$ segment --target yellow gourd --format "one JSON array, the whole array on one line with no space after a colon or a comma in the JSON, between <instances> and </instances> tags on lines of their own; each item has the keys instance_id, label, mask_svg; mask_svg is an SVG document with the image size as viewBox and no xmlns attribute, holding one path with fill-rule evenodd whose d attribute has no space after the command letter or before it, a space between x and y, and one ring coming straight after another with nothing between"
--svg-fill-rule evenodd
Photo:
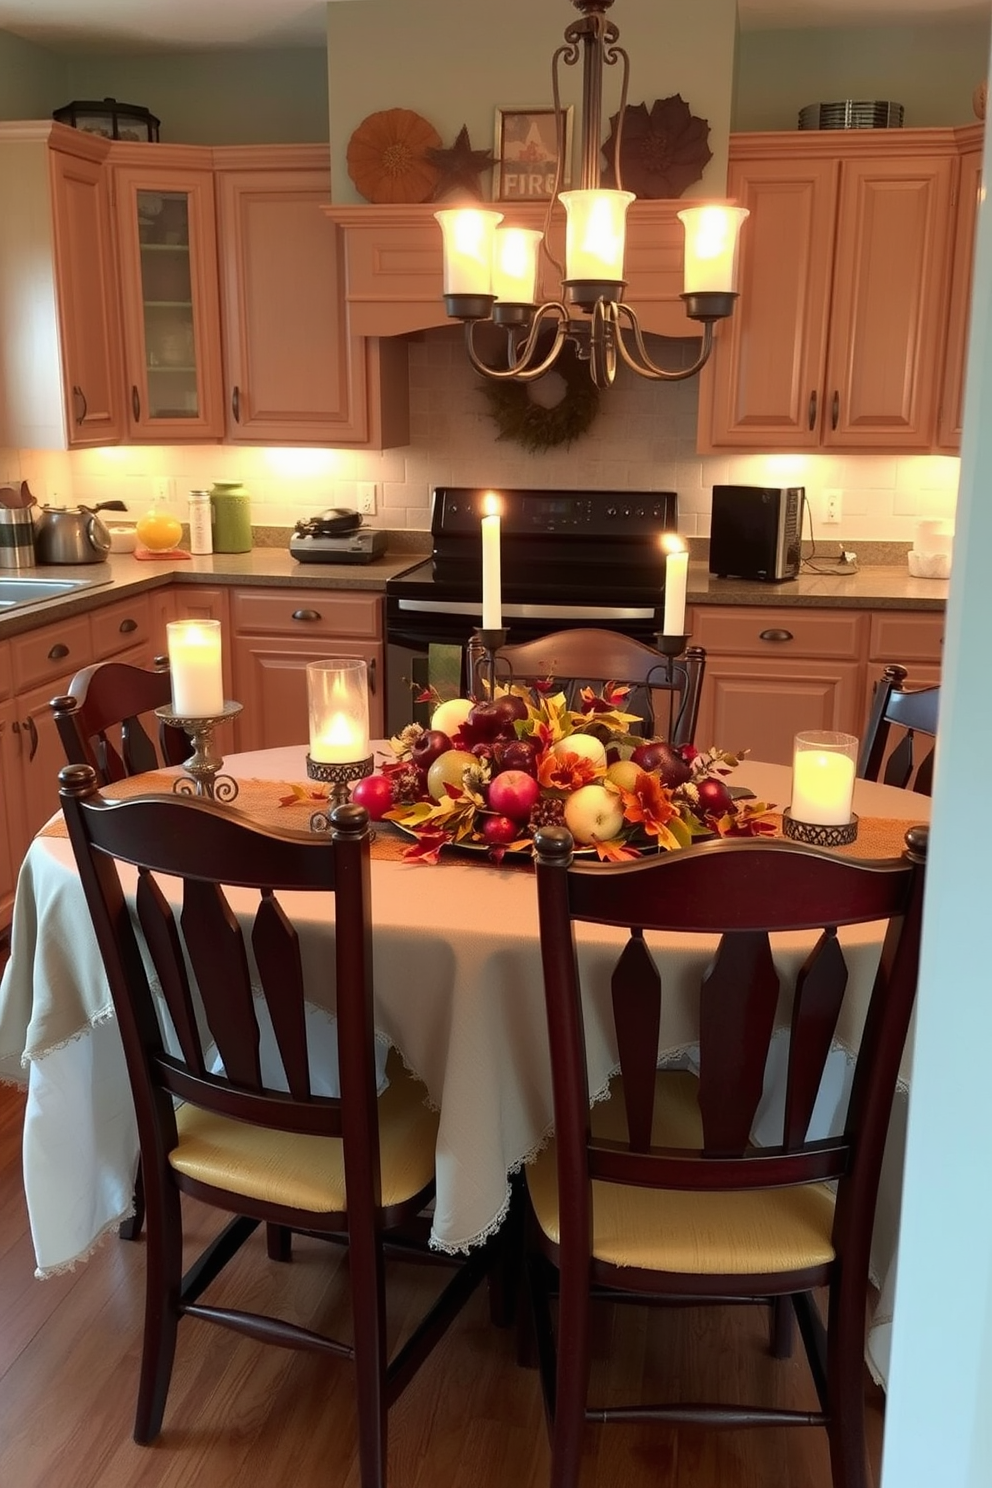
<instances>
[{"instance_id":1,"label":"yellow gourd","mask_svg":"<svg viewBox=\"0 0 992 1488\"><path fill-rule=\"evenodd\" d=\"M150 551L164 551L175 547L182 534L182 525L177 518L166 512L157 511L154 507L136 523L136 534L139 542Z\"/></svg>"}]
</instances>

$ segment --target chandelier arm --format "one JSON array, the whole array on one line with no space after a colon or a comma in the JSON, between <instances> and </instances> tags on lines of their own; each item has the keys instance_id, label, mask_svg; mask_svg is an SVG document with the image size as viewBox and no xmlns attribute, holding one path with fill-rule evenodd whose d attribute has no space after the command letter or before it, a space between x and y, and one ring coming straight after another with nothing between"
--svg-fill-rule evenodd
<instances>
[{"instance_id":1,"label":"chandelier arm","mask_svg":"<svg viewBox=\"0 0 992 1488\"><path fill-rule=\"evenodd\" d=\"M556 127L557 158L554 187L547 204L541 245L541 249L555 271L560 282L565 276L564 266L553 253L550 246L550 233L553 210L563 183L564 169L564 156L566 141L565 116L561 103L559 73L559 60L564 59L565 65L573 65L579 55L574 45L560 47L553 53L551 71L553 103Z\"/></svg>"},{"instance_id":2,"label":"chandelier arm","mask_svg":"<svg viewBox=\"0 0 992 1488\"><path fill-rule=\"evenodd\" d=\"M708 360L713 348L713 325L707 321L704 325L701 351L695 362L689 367L676 370L661 368L654 363L648 353L640 326L633 308L624 302L615 307L617 312L615 323L616 348L624 362L637 374L650 380L669 381L686 380L696 375ZM637 354L636 359L628 348L623 332L622 319L627 321L633 333Z\"/></svg>"},{"instance_id":3,"label":"chandelier arm","mask_svg":"<svg viewBox=\"0 0 992 1488\"><path fill-rule=\"evenodd\" d=\"M615 380L617 365L617 343L620 339L619 324L616 303L600 297L594 306L589 329L589 366L591 378L596 387L602 389L611 387Z\"/></svg>"},{"instance_id":4,"label":"chandelier arm","mask_svg":"<svg viewBox=\"0 0 992 1488\"><path fill-rule=\"evenodd\" d=\"M505 369L493 368L483 361L474 348L474 330L478 322L465 322L465 340L470 363L479 374L491 380L529 382L537 379L551 369L558 357L564 342L568 326L568 311L562 302L552 301L537 306L528 336L519 353L511 356L510 365ZM557 320L555 336L549 351L540 361L530 366L543 320L553 318Z\"/></svg>"}]
</instances>

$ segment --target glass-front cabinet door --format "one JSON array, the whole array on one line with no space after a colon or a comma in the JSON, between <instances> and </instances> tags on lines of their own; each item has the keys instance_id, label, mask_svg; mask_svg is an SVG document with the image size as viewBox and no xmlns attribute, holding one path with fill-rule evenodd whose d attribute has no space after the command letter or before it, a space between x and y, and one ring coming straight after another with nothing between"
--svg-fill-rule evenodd
<instances>
[{"instance_id":1,"label":"glass-front cabinet door","mask_svg":"<svg viewBox=\"0 0 992 1488\"><path fill-rule=\"evenodd\" d=\"M121 270L129 432L132 438L158 441L187 442L224 435L215 217L212 172L178 171L116 164L114 174ZM160 145L148 145L148 151L161 151Z\"/></svg>"}]
</instances>

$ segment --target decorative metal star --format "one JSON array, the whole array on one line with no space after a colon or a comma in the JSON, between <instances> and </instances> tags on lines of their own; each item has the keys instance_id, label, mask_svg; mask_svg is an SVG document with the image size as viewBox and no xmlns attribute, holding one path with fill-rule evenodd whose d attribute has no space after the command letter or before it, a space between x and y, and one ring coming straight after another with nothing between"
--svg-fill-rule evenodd
<instances>
[{"instance_id":1,"label":"decorative metal star","mask_svg":"<svg viewBox=\"0 0 992 1488\"><path fill-rule=\"evenodd\" d=\"M463 125L457 136L454 145L449 148L428 148L425 153L430 161L440 173L433 195L435 201L457 191L464 192L479 200L484 199L479 179L481 172L491 168L496 162L492 152L483 149L472 150L467 126Z\"/></svg>"}]
</instances>

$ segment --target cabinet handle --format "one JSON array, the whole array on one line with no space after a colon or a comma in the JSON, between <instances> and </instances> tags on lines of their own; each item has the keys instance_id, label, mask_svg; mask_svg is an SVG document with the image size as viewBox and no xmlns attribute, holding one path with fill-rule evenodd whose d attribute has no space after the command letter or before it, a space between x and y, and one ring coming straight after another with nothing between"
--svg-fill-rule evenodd
<instances>
[{"instance_id":1,"label":"cabinet handle","mask_svg":"<svg viewBox=\"0 0 992 1488\"><path fill-rule=\"evenodd\" d=\"M813 431L816 423L817 407L817 391L815 388L810 395L808 407L808 430Z\"/></svg>"},{"instance_id":2,"label":"cabinet handle","mask_svg":"<svg viewBox=\"0 0 992 1488\"><path fill-rule=\"evenodd\" d=\"M139 392L136 385L132 385L131 396L133 418L136 423L140 422L141 416L141 406Z\"/></svg>"},{"instance_id":3,"label":"cabinet handle","mask_svg":"<svg viewBox=\"0 0 992 1488\"><path fill-rule=\"evenodd\" d=\"M29 764L34 759L38 748L38 734L36 725L34 719L29 715L25 720L23 726L29 735L30 745L28 759Z\"/></svg>"},{"instance_id":4,"label":"cabinet handle","mask_svg":"<svg viewBox=\"0 0 992 1488\"><path fill-rule=\"evenodd\" d=\"M79 385L73 385L72 391L74 397L77 401L77 411L76 418L77 424L81 424L85 421L88 411L88 405L87 400L83 391ZM81 411L79 411L79 405L81 405Z\"/></svg>"},{"instance_id":5,"label":"cabinet handle","mask_svg":"<svg viewBox=\"0 0 992 1488\"><path fill-rule=\"evenodd\" d=\"M792 641L794 637L793 633L785 629L767 629L759 634L759 640L776 643L782 643Z\"/></svg>"},{"instance_id":6,"label":"cabinet handle","mask_svg":"<svg viewBox=\"0 0 992 1488\"><path fill-rule=\"evenodd\" d=\"M52 661L63 659L69 655L69 648L63 643L55 643L48 653L48 659Z\"/></svg>"},{"instance_id":7,"label":"cabinet handle","mask_svg":"<svg viewBox=\"0 0 992 1488\"><path fill-rule=\"evenodd\" d=\"M320 612L313 609L306 608L294 611L291 618L297 621L313 622L318 621L322 618Z\"/></svg>"},{"instance_id":8,"label":"cabinet handle","mask_svg":"<svg viewBox=\"0 0 992 1488\"><path fill-rule=\"evenodd\" d=\"M238 385L233 385L231 403L233 417L236 423L240 423L240 390Z\"/></svg>"},{"instance_id":9,"label":"cabinet handle","mask_svg":"<svg viewBox=\"0 0 992 1488\"><path fill-rule=\"evenodd\" d=\"M831 414L831 424L832 430L836 430L839 422L839 392L835 390L832 401Z\"/></svg>"},{"instance_id":10,"label":"cabinet handle","mask_svg":"<svg viewBox=\"0 0 992 1488\"><path fill-rule=\"evenodd\" d=\"M377 690L377 659L373 657L369 662L368 667L368 684L371 695L375 697Z\"/></svg>"},{"instance_id":11,"label":"cabinet handle","mask_svg":"<svg viewBox=\"0 0 992 1488\"><path fill-rule=\"evenodd\" d=\"M120 623L119 632L123 634L128 634L134 632L138 627L138 622L132 618L126 618Z\"/></svg>"}]
</instances>

